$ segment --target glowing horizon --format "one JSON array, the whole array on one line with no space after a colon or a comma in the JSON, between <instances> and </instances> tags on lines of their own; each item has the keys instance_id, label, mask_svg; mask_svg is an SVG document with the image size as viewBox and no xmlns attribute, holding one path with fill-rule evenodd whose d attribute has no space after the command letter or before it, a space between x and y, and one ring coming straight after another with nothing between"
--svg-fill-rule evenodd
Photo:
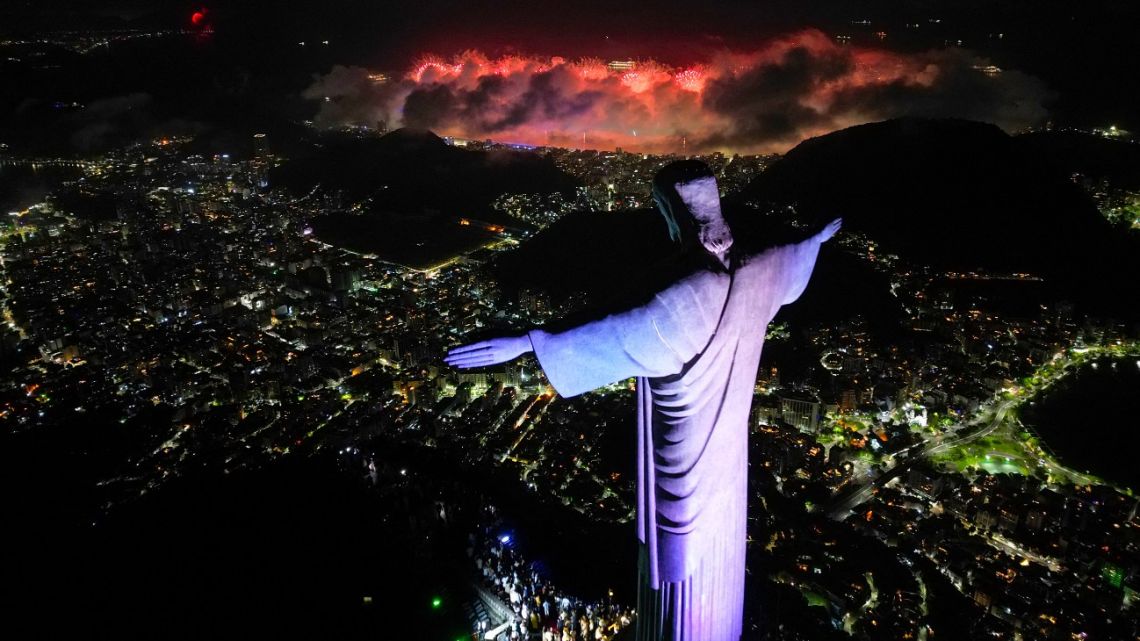
<instances>
[{"instance_id":1,"label":"glowing horizon","mask_svg":"<svg viewBox=\"0 0 1140 641\"><path fill-rule=\"evenodd\" d=\"M1040 82L1016 71L987 75L976 70L989 62L965 50L947 49L908 55L835 43L822 32L811 30L774 40L751 52L723 51L683 66L670 66L648 58L616 65L597 58L510 55L493 58L473 49L449 58L426 54L400 76L377 82L377 74L361 68L335 67L306 90L305 97L320 100L319 125L387 123L390 127L416 127L459 138L508 140L526 145L628 150L654 153L719 151L749 153L781 152L809 137L863 123L899 116L960 117L993 122L1010 130L1039 123L1047 115L1041 104L1047 94Z\"/></svg>"}]
</instances>

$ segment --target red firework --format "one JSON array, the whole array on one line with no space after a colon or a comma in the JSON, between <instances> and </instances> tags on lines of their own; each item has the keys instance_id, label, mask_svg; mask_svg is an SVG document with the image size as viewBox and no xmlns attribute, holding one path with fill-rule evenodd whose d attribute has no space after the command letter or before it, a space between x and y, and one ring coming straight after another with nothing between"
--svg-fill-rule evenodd
<instances>
[{"instance_id":1,"label":"red firework","mask_svg":"<svg viewBox=\"0 0 1140 641\"><path fill-rule=\"evenodd\" d=\"M677 86L684 90L700 94L704 87L706 79L705 70L701 67L692 67L677 72L674 77Z\"/></svg>"}]
</instances>

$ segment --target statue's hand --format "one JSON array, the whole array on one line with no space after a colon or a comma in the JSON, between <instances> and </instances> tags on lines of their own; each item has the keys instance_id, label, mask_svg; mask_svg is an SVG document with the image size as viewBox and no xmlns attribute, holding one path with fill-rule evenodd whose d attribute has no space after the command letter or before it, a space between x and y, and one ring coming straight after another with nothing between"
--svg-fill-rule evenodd
<instances>
[{"instance_id":1,"label":"statue's hand","mask_svg":"<svg viewBox=\"0 0 1140 641\"><path fill-rule=\"evenodd\" d=\"M447 364L457 368L463 369L493 365L509 361L533 350L529 336L525 334L518 336L497 338L457 347L450 350L445 358Z\"/></svg>"},{"instance_id":2,"label":"statue's hand","mask_svg":"<svg viewBox=\"0 0 1140 641\"><path fill-rule=\"evenodd\" d=\"M838 231L842 225L842 218L836 218L827 224L815 237L818 243L822 243L831 239Z\"/></svg>"}]
</instances>

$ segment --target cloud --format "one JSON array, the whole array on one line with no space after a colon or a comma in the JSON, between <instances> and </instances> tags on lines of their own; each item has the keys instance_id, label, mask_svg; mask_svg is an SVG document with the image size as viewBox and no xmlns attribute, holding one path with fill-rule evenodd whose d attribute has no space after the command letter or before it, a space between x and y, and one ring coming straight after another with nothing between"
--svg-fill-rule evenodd
<instances>
[{"instance_id":1,"label":"cloud","mask_svg":"<svg viewBox=\"0 0 1140 641\"><path fill-rule=\"evenodd\" d=\"M356 67L336 67L313 82L303 95L319 102L318 125L377 124L434 129L439 134L527 143L632 149L659 152L686 150L753 152L782 151L808 137L857 124L901 116L956 117L992 122L1010 131L1041 123L1048 116L1044 105L1052 97L1041 81L1019 72L995 70L985 59L961 48L906 54L841 45L814 29L779 38L752 52L723 52L686 68L672 68L653 61L639 61L630 69L608 67L603 61L511 56L494 59L472 50L448 60L428 56L401 78L388 79Z\"/></svg>"},{"instance_id":2,"label":"cloud","mask_svg":"<svg viewBox=\"0 0 1140 641\"><path fill-rule=\"evenodd\" d=\"M68 109L54 119L51 126L51 135L56 136L71 149L82 152L95 152L117 147L149 137L199 134L207 128L203 123L176 118L172 119L156 119L153 98L148 93L137 92L97 99L77 109ZM30 104L26 109L41 108L43 104Z\"/></svg>"},{"instance_id":3,"label":"cloud","mask_svg":"<svg viewBox=\"0 0 1140 641\"><path fill-rule=\"evenodd\" d=\"M73 116L71 124L74 128L71 139L72 144L82 152L109 146L110 141L126 131L134 132L140 129L149 118L148 113L152 100L150 95L143 93L133 93L124 95L95 100Z\"/></svg>"}]
</instances>

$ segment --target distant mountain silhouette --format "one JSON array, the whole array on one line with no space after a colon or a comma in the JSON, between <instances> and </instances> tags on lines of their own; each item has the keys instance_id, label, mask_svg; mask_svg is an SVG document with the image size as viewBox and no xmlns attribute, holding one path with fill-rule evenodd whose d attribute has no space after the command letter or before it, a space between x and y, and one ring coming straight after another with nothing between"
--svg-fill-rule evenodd
<instances>
[{"instance_id":1,"label":"distant mountain silhouette","mask_svg":"<svg viewBox=\"0 0 1140 641\"><path fill-rule=\"evenodd\" d=\"M373 208L378 210L433 211L456 215L492 215L489 204L502 193L548 193L559 191L570 194L578 183L548 160L533 154L505 150L469 151L450 146L429 130L400 129L378 138L363 138L342 134L329 134L320 138L309 153L292 159L274 171L270 179L301 195L319 183L324 190L342 190L348 199L357 200L371 196Z\"/></svg>"},{"instance_id":2,"label":"distant mountain silhouette","mask_svg":"<svg viewBox=\"0 0 1140 641\"><path fill-rule=\"evenodd\" d=\"M1114 231L1099 213L1091 199L1056 166L993 125L966 121L902 119L858 126L802 142L755 179L735 198L765 208L794 204L801 217L818 226L836 216L843 216L846 229L864 232L887 249L917 263L955 269L983 268L1037 273L1047 278L1052 294L1085 302L1091 311L1118 311L1122 306L1135 313L1134 295L1122 300L1136 268L1136 241Z\"/></svg>"},{"instance_id":3,"label":"distant mountain silhouette","mask_svg":"<svg viewBox=\"0 0 1140 641\"><path fill-rule=\"evenodd\" d=\"M1014 141L1028 153L1049 163L1058 170L1068 175L1079 173L1093 179L1107 179L1113 187L1140 189L1140 144L1110 139L1075 131L1041 131L1015 136Z\"/></svg>"},{"instance_id":4,"label":"distant mountain silhouette","mask_svg":"<svg viewBox=\"0 0 1140 641\"><path fill-rule=\"evenodd\" d=\"M430 130L418 128L400 128L387 133L379 138L382 148L399 153L421 154L426 153L448 153L444 150L452 148L443 139Z\"/></svg>"}]
</instances>

